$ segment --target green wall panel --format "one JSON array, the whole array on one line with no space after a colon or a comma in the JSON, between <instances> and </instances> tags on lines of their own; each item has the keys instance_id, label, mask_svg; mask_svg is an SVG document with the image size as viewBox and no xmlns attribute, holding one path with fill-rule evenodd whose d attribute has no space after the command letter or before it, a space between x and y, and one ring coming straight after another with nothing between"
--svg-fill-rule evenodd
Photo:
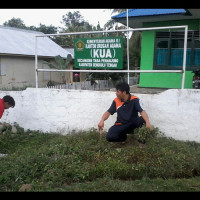
<instances>
[{"instance_id":1,"label":"green wall panel","mask_svg":"<svg viewBox=\"0 0 200 200\"><path fill-rule=\"evenodd\" d=\"M142 87L148 87L167 88L181 88L182 76L182 74L174 73L141 73L140 76L139 86ZM141 60L140 67L141 70L153 70L154 54L155 32L156 31L143 31L142 36ZM158 22L144 23L143 27L154 27L169 26L188 25L190 31L191 30L198 30L199 28L199 19L194 19L196 20L180 20L174 21ZM193 73L192 75L191 71L186 71L185 80L185 88L192 88L192 79Z\"/></svg>"}]
</instances>

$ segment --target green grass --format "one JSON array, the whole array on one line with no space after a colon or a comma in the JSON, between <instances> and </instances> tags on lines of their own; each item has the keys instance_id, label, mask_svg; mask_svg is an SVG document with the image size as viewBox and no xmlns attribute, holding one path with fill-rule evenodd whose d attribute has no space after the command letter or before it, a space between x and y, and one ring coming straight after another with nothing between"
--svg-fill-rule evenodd
<instances>
[{"instance_id":1,"label":"green grass","mask_svg":"<svg viewBox=\"0 0 200 200\"><path fill-rule=\"evenodd\" d=\"M96 130L71 134L66 136L53 133L46 134L35 131L25 131L18 126L18 134L12 134L8 129L5 134L0 134L0 153L8 154L8 156L0 158L0 191L18 191L25 184L30 184L28 191L200 191L200 144L195 142L187 142L179 141L161 136L146 138L146 148L140 148L136 135L128 135L127 144L110 143L105 140L105 133L102 138L102 149L100 152L100 144L99 135Z\"/></svg>"}]
</instances>

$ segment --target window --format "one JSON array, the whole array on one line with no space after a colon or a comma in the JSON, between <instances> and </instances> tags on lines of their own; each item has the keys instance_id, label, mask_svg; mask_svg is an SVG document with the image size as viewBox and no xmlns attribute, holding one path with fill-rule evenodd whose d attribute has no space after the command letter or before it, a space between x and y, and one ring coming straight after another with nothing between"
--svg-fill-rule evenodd
<instances>
[{"instance_id":1,"label":"window","mask_svg":"<svg viewBox=\"0 0 200 200\"><path fill-rule=\"evenodd\" d=\"M1 59L0 66L0 76L6 76L6 65Z\"/></svg>"},{"instance_id":2,"label":"window","mask_svg":"<svg viewBox=\"0 0 200 200\"><path fill-rule=\"evenodd\" d=\"M44 81L49 81L50 79L50 72L43 72L43 77ZM49 66L46 64L44 64L43 67L45 69L49 69Z\"/></svg>"},{"instance_id":3,"label":"window","mask_svg":"<svg viewBox=\"0 0 200 200\"><path fill-rule=\"evenodd\" d=\"M175 31L173 32L156 32L155 47L154 65L154 69L182 69L183 63L184 41L184 31ZM192 70L197 67L200 67L200 38L199 31L188 31L187 51L186 58L186 70Z\"/></svg>"}]
</instances>

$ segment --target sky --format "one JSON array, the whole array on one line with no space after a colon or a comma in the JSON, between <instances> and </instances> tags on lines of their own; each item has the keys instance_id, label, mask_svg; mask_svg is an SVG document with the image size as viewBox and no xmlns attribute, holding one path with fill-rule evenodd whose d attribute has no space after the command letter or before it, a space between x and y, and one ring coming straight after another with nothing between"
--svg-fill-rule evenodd
<instances>
[{"instance_id":1,"label":"sky","mask_svg":"<svg viewBox=\"0 0 200 200\"><path fill-rule=\"evenodd\" d=\"M25 9L0 9L0 25L3 25L3 23L13 18L19 18L23 21L26 26L34 26L38 27L40 23L45 25L48 26L52 25L56 27L63 27L63 24L61 23L62 19L62 16L69 12L80 11L80 13L84 18L84 20L95 26L97 26L99 20L99 22L102 29L104 25L108 20L110 20L112 15L113 16L117 14L111 14L112 10L110 9L56 9L27 9L23 8Z\"/></svg>"}]
</instances>

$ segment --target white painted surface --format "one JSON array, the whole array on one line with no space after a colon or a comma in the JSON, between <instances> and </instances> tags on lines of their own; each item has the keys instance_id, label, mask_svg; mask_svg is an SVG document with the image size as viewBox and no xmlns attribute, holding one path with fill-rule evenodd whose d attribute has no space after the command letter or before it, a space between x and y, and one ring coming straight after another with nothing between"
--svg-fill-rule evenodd
<instances>
[{"instance_id":1,"label":"white painted surface","mask_svg":"<svg viewBox=\"0 0 200 200\"><path fill-rule=\"evenodd\" d=\"M110 106L115 97L115 92L107 91L71 90L49 89L43 88L39 89L29 88L23 91L0 91L0 98L7 94L12 95L16 102L16 106L5 111L4 115L0 121L13 124L15 122L25 129L38 130L45 132L56 132L64 135L75 131L88 130L92 128L97 128L98 123L100 120L102 115ZM133 94L139 97L144 109L145 109L149 116L151 124L160 129L166 136L185 141L187 140L200 142L200 90L184 89L171 89L159 94ZM109 127L113 125L116 119L116 113L105 122L104 130L108 130Z\"/></svg>"},{"instance_id":2,"label":"white painted surface","mask_svg":"<svg viewBox=\"0 0 200 200\"><path fill-rule=\"evenodd\" d=\"M166 91L159 94L153 95L139 95L144 103L145 106L151 120L151 123L156 126L162 131L164 132L166 136L174 138L178 140L184 140L195 141L200 142L200 90L188 89L182 89L184 90L176 89L171 89Z\"/></svg>"},{"instance_id":3,"label":"white painted surface","mask_svg":"<svg viewBox=\"0 0 200 200\"><path fill-rule=\"evenodd\" d=\"M86 90L82 90L49 89L43 88L39 89L29 88L24 91L18 92L0 92L1 99L5 94L10 94L15 99L16 103L15 108L11 108L8 110L6 110L1 120L6 122L11 123L17 122L20 126L26 129L36 130L40 130L46 132L58 132L64 134L66 134L72 131L86 130L92 128L92 127L96 128L101 116L110 105L115 96L115 92L97 92ZM108 126L114 123L111 118L107 122Z\"/></svg>"}]
</instances>

